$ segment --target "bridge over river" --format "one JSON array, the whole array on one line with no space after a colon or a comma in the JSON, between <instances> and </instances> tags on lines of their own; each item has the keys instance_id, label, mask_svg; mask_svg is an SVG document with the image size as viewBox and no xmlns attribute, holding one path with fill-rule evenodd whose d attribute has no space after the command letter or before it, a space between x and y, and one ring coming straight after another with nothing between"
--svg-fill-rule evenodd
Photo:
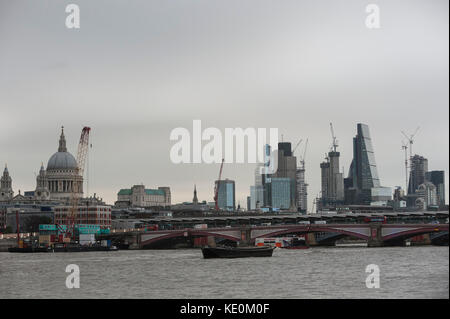
<instances>
[{"instance_id":1,"label":"bridge over river","mask_svg":"<svg viewBox=\"0 0 450 319\"><path fill-rule=\"evenodd\" d=\"M406 240L415 236L427 234L433 234L434 238L446 238L447 244L449 224L395 224L367 223L365 224L284 224L270 226L248 226L209 228L200 229L192 228L169 230L147 231L140 230L117 232L102 236L105 238L109 238L117 241L124 240L135 244L133 248L152 248L157 244L171 239L180 238L220 238L232 241L242 245L254 244L256 238L273 237L289 235L322 234L328 234L328 236L323 236L323 244L329 245L337 240L347 236L360 239L367 241L368 247L394 246L403 245ZM320 239L316 244L321 245Z\"/></svg>"}]
</instances>

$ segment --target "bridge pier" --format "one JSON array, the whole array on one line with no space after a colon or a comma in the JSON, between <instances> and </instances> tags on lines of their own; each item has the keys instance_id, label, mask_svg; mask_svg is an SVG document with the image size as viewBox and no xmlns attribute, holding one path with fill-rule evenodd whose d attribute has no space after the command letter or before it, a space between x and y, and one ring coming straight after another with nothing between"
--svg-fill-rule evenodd
<instances>
[{"instance_id":1,"label":"bridge pier","mask_svg":"<svg viewBox=\"0 0 450 319\"><path fill-rule=\"evenodd\" d=\"M307 233L306 236L307 242L309 246L319 246L319 244L318 244L314 233Z\"/></svg>"},{"instance_id":2,"label":"bridge pier","mask_svg":"<svg viewBox=\"0 0 450 319\"><path fill-rule=\"evenodd\" d=\"M370 247L383 247L384 245L383 238L382 240L381 224L373 224L371 225L370 226L370 237L369 235L367 246Z\"/></svg>"},{"instance_id":3,"label":"bridge pier","mask_svg":"<svg viewBox=\"0 0 450 319\"><path fill-rule=\"evenodd\" d=\"M449 235L448 231L443 231L445 232L441 232L430 235L430 240L432 245L447 246L449 245Z\"/></svg>"},{"instance_id":4,"label":"bridge pier","mask_svg":"<svg viewBox=\"0 0 450 319\"><path fill-rule=\"evenodd\" d=\"M432 245L431 244L430 234L426 234L422 235L416 236L412 238L411 239L411 246Z\"/></svg>"},{"instance_id":5,"label":"bridge pier","mask_svg":"<svg viewBox=\"0 0 450 319\"><path fill-rule=\"evenodd\" d=\"M140 234L136 234L128 238L129 248L127 249L134 250L140 249L142 248L140 244L141 238Z\"/></svg>"},{"instance_id":6,"label":"bridge pier","mask_svg":"<svg viewBox=\"0 0 450 319\"><path fill-rule=\"evenodd\" d=\"M241 229L241 239L238 243L238 246L250 246L252 242L251 239L251 230L253 230L249 227L244 227L242 228Z\"/></svg>"},{"instance_id":7,"label":"bridge pier","mask_svg":"<svg viewBox=\"0 0 450 319\"><path fill-rule=\"evenodd\" d=\"M215 237L211 236L208 236L207 239L207 243L209 247L216 247L216 244Z\"/></svg>"}]
</instances>

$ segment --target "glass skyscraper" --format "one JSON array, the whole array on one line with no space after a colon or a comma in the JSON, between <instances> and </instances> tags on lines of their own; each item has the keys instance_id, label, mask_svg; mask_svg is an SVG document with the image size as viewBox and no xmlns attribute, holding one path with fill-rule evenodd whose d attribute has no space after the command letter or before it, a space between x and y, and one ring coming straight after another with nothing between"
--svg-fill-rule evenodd
<instances>
[{"instance_id":1,"label":"glass skyscraper","mask_svg":"<svg viewBox=\"0 0 450 319\"><path fill-rule=\"evenodd\" d=\"M289 178L283 177L272 177L269 185L269 191L270 205L273 210L284 209L288 209L291 207L292 189L295 184L295 180Z\"/></svg>"},{"instance_id":2,"label":"glass skyscraper","mask_svg":"<svg viewBox=\"0 0 450 319\"><path fill-rule=\"evenodd\" d=\"M377 193L376 201L386 201L390 199L390 188L381 187L375 159L375 157L369 130L369 127L365 124L357 123L357 134L353 140L353 159L349 171L349 175L345 182L346 190L346 202L349 204L355 204L368 205L373 201L372 196ZM381 193L385 196L380 196Z\"/></svg>"},{"instance_id":3,"label":"glass skyscraper","mask_svg":"<svg viewBox=\"0 0 450 319\"><path fill-rule=\"evenodd\" d=\"M216 181L216 186L218 182L218 203L219 209L223 210L227 210L234 211L235 209L235 183L233 180L225 179L226 180Z\"/></svg>"}]
</instances>

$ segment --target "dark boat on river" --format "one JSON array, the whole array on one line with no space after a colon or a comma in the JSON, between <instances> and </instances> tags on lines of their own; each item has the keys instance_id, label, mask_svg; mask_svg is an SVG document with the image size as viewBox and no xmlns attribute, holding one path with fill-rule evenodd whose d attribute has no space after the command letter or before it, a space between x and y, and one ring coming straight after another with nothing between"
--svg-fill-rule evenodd
<instances>
[{"instance_id":1,"label":"dark boat on river","mask_svg":"<svg viewBox=\"0 0 450 319\"><path fill-rule=\"evenodd\" d=\"M265 246L259 247L206 247L202 248L202 254L205 259L214 258L231 258L254 257L271 257L275 247Z\"/></svg>"},{"instance_id":2,"label":"dark boat on river","mask_svg":"<svg viewBox=\"0 0 450 319\"><path fill-rule=\"evenodd\" d=\"M8 248L8 252L12 252L27 253L44 252L48 252L48 248L46 247L39 247L27 246L25 247L10 247Z\"/></svg>"},{"instance_id":3,"label":"dark boat on river","mask_svg":"<svg viewBox=\"0 0 450 319\"><path fill-rule=\"evenodd\" d=\"M8 248L8 251L14 253L26 253L49 252L78 252L101 251L116 251L119 249L115 246L109 246L93 245L67 244L58 243L51 246L42 246L30 245L25 243L20 247L12 247Z\"/></svg>"}]
</instances>

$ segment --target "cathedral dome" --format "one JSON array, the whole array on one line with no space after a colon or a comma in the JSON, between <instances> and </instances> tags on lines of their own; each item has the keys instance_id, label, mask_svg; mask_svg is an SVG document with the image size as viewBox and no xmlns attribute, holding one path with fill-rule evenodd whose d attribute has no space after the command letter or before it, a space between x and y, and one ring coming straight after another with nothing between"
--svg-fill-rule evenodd
<instances>
[{"instance_id":1,"label":"cathedral dome","mask_svg":"<svg viewBox=\"0 0 450 319\"><path fill-rule=\"evenodd\" d=\"M67 152L57 152L51 156L48 162L47 166L47 170L62 169L75 169L77 168L77 164L76 160L73 155Z\"/></svg>"},{"instance_id":2,"label":"cathedral dome","mask_svg":"<svg viewBox=\"0 0 450 319\"><path fill-rule=\"evenodd\" d=\"M47 170L66 169L73 170L77 168L77 162L73 155L68 152L67 153L66 142L63 129L62 127L61 137L60 135L58 152L54 153L50 158L47 165Z\"/></svg>"}]
</instances>

